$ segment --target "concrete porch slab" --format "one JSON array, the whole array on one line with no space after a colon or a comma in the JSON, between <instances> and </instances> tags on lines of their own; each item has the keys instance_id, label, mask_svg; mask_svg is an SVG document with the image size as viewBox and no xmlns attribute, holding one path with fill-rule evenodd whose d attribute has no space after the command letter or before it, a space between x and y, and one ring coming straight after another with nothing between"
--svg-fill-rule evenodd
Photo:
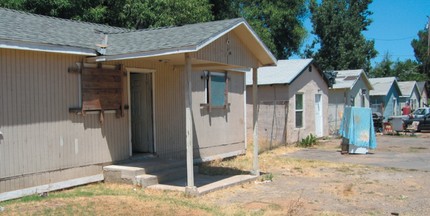
<instances>
[{"instance_id":1,"label":"concrete porch slab","mask_svg":"<svg viewBox=\"0 0 430 216\"><path fill-rule=\"evenodd\" d=\"M259 177L252 175L246 175L224 176L212 176L199 174L195 176L195 186L197 187L198 195L202 195L218 190L241 184L248 182L254 181ZM187 178L177 180L163 184L159 184L147 187L153 189L166 190L171 190L185 192L185 188L187 185Z\"/></svg>"}]
</instances>

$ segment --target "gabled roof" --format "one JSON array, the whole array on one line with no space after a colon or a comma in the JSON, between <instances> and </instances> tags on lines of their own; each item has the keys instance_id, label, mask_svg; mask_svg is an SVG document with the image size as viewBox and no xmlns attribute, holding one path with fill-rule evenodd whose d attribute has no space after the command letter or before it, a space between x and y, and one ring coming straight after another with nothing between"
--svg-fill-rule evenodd
<instances>
[{"instance_id":1,"label":"gabled roof","mask_svg":"<svg viewBox=\"0 0 430 216\"><path fill-rule=\"evenodd\" d=\"M289 84L295 80L304 70L308 68L313 61L313 59L296 59L292 60L278 60L277 66L273 66L261 67L258 69L258 85L284 84ZM252 85L253 81L252 77L252 73L246 73L246 85Z\"/></svg>"},{"instance_id":2,"label":"gabled roof","mask_svg":"<svg viewBox=\"0 0 430 216\"><path fill-rule=\"evenodd\" d=\"M356 70L348 70L334 71L338 73L337 74L335 81L333 85L332 89L352 89L359 79L361 77L370 90L374 89L373 88L366 74L363 69L358 69Z\"/></svg>"},{"instance_id":3,"label":"gabled roof","mask_svg":"<svg viewBox=\"0 0 430 216\"><path fill-rule=\"evenodd\" d=\"M397 81L396 77L385 77L381 78L370 78L369 80L372 85L374 89L369 91L369 95L372 96L381 96L388 95L389 92L392 87L396 88L400 95L401 93L401 91L397 82Z\"/></svg>"},{"instance_id":4,"label":"gabled roof","mask_svg":"<svg viewBox=\"0 0 430 216\"><path fill-rule=\"evenodd\" d=\"M401 90L403 98L404 97L408 97L412 96L414 89L419 92L418 88L416 84L416 81L401 81L403 82L398 82L400 90Z\"/></svg>"},{"instance_id":5,"label":"gabled roof","mask_svg":"<svg viewBox=\"0 0 430 216\"><path fill-rule=\"evenodd\" d=\"M427 91L427 82L425 81L420 81L422 82L418 82L416 83L419 91L421 95L423 92L423 91Z\"/></svg>"},{"instance_id":6,"label":"gabled roof","mask_svg":"<svg viewBox=\"0 0 430 216\"><path fill-rule=\"evenodd\" d=\"M231 31L235 31L240 39L247 41L247 45L249 49L263 65L273 65L276 59L243 18L234 19L193 24L176 27L140 30L132 30L91 23L56 18L12 10L8 9L0 8L0 48L6 48L40 50L56 52L71 53L96 56L97 44L101 44L105 34L107 37L107 47L103 60L111 60L135 58L191 52L196 52L210 43Z\"/></svg>"}]
</instances>

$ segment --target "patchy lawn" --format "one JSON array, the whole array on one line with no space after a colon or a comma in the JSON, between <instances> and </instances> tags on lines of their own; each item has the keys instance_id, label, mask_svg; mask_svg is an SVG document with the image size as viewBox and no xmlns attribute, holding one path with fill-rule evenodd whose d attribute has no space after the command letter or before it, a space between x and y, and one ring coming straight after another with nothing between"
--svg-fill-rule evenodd
<instances>
[{"instance_id":1,"label":"patchy lawn","mask_svg":"<svg viewBox=\"0 0 430 216\"><path fill-rule=\"evenodd\" d=\"M0 203L5 209L0 215L389 215L397 213L401 215L430 215L430 189L429 172L409 169L375 167L349 163L330 162L317 160L311 158L303 159L296 159L285 154L292 155L302 149L291 146L283 146L261 153L259 158L261 171L265 174L258 181L218 191L199 197L187 197L178 192L157 191L138 188L129 185L107 184L99 183L51 193L44 197L32 196ZM388 137L378 138L381 151L399 154L420 154L430 148L430 143L427 136L419 137L411 139L399 138L397 145ZM220 174L248 172L252 166L252 148L244 155L226 160L217 160L203 165L201 169L205 173ZM322 140L315 148L324 151L338 151L340 140ZM361 156L351 156L357 159ZM408 143L402 144L406 139ZM375 155L379 153L377 148ZM393 148L394 144L398 147Z\"/></svg>"}]
</instances>

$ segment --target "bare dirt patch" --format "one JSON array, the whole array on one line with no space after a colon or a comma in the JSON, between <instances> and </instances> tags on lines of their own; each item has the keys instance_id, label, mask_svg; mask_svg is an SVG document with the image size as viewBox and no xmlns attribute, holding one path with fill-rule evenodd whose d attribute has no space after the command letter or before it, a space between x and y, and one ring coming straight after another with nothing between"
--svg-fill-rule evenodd
<instances>
[{"instance_id":1,"label":"bare dirt patch","mask_svg":"<svg viewBox=\"0 0 430 216\"><path fill-rule=\"evenodd\" d=\"M340 139L322 141L320 145L310 150L318 151L323 157L311 158L293 159L294 155L301 153L303 149L297 149L285 151L286 157L282 157L282 148L278 149L277 153L282 159L265 171L273 174L273 181L265 184L257 184L249 188L240 188L230 189L235 192L223 191L218 192L206 197L218 205L223 206L238 205L244 207L257 207L266 215L389 215L397 213L401 215L430 215L430 209L430 182L426 179L430 178L430 172L425 170L396 168L393 163L382 160L374 160L381 164L390 163L385 167L370 165L363 163L371 157L378 157L394 154L400 159L406 155L412 159L408 163L415 163L414 156L423 155L429 152L430 143L427 134L423 135L419 134L415 137L404 136L400 137L386 136L378 136L378 148L372 151L370 155L363 156L341 156L339 151ZM325 161L323 156L329 152L335 152L335 156L344 160L342 161ZM277 209L269 208L270 204L276 204ZM411 149L418 150L411 153ZM350 157L351 163L347 162Z\"/></svg>"},{"instance_id":2,"label":"bare dirt patch","mask_svg":"<svg viewBox=\"0 0 430 216\"><path fill-rule=\"evenodd\" d=\"M356 156L340 155L340 139L322 140L316 147L309 149L302 149L290 146L284 146L260 154L260 167L262 172L270 177L263 177L258 181L236 186L218 191L199 197L185 197L182 193L157 191L135 188L131 186L110 184L91 185L49 194L46 198L27 201L0 203L5 209L0 215L169 215L336 215L390 215L395 212L401 215L430 215L430 171L426 169L430 167L430 143L428 134L419 134L415 137L405 136L378 136L378 148L368 155ZM252 153L233 159L213 161L210 165L246 171L251 169ZM402 168L406 164L409 168Z\"/></svg>"}]
</instances>

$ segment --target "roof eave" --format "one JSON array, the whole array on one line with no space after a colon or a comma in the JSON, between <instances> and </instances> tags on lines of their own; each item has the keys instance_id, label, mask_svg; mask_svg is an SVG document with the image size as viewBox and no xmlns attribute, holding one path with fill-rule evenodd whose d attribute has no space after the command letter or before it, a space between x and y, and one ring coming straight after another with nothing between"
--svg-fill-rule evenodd
<instances>
[{"instance_id":1,"label":"roof eave","mask_svg":"<svg viewBox=\"0 0 430 216\"><path fill-rule=\"evenodd\" d=\"M168 49L147 51L145 52L130 53L114 55L107 55L87 58L87 62L99 62L110 61L131 59L144 58L159 56L184 53L192 52L196 52L218 39L227 33L237 28L241 25L244 25L251 34L264 53L266 54L266 59L258 59L262 66L276 66L276 59L273 55L255 33L248 25L245 20L243 20L219 33L212 37L199 43L200 44L185 47L181 47Z\"/></svg>"},{"instance_id":2,"label":"roof eave","mask_svg":"<svg viewBox=\"0 0 430 216\"><path fill-rule=\"evenodd\" d=\"M109 55L100 56L87 58L87 62L101 62L110 61L123 60L132 59L145 58L168 55L185 53L192 52L196 52L197 50L195 46L187 46L189 47L184 47L168 49L159 50L155 50L143 52L131 53L127 54Z\"/></svg>"},{"instance_id":3,"label":"roof eave","mask_svg":"<svg viewBox=\"0 0 430 216\"><path fill-rule=\"evenodd\" d=\"M95 50L93 49L76 47L60 45L50 44L36 43L20 41L0 39L0 48L11 49L21 50L34 51L38 51L56 53L69 54L78 55L91 56L95 56L97 55Z\"/></svg>"},{"instance_id":4,"label":"roof eave","mask_svg":"<svg viewBox=\"0 0 430 216\"><path fill-rule=\"evenodd\" d=\"M247 20L243 20L242 22L236 25L236 27L243 24L246 28L251 34L261 49L267 55L267 59L265 60L258 59L261 62L262 66L276 66L277 64L277 59L259 37L254 31L251 27L246 21Z\"/></svg>"},{"instance_id":5,"label":"roof eave","mask_svg":"<svg viewBox=\"0 0 430 216\"><path fill-rule=\"evenodd\" d=\"M262 66L276 66L277 64L277 60L276 58L257 35L246 21L247 20L241 19L243 20L230 27L225 29L224 31L218 33L214 36L210 38L199 43L196 48L196 51L200 50L229 32L230 32L242 25L245 27L252 36L260 48L261 50L256 52L262 53L260 52L264 52L266 55L266 59L258 59L260 62Z\"/></svg>"},{"instance_id":6,"label":"roof eave","mask_svg":"<svg viewBox=\"0 0 430 216\"><path fill-rule=\"evenodd\" d=\"M364 77L363 78L363 80L366 84L369 90L374 90L374 89L371 83L364 70L362 68L361 71L360 76ZM356 82L358 81L357 79ZM355 82L354 85L356 84Z\"/></svg>"}]
</instances>

